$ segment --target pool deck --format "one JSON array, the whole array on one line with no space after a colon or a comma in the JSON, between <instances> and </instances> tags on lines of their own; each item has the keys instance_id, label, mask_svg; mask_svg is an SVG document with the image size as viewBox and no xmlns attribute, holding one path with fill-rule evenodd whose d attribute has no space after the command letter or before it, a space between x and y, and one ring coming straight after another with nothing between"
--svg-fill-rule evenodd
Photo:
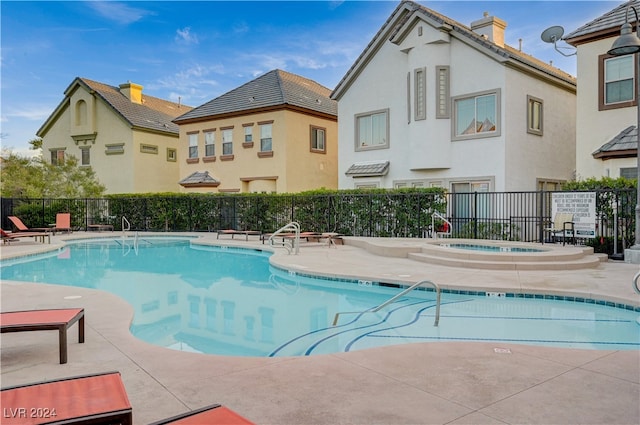
<instances>
[{"instance_id":1,"label":"pool deck","mask_svg":"<svg viewBox=\"0 0 640 425\"><path fill-rule=\"evenodd\" d=\"M127 331L133 315L132 307L117 296L97 290L1 280L0 287L0 311L28 309L83 307L86 315L85 344L78 344L75 324L69 331L68 364L58 364L57 332L27 332L1 335L1 387L107 371L120 370L133 410L135 424L144 424L214 403L221 403L260 425L423 424L640 424L640 350L608 351L553 348L499 343L449 342L411 344L343 353L305 357L265 358L228 357L176 351L154 346L136 339ZM304 272L380 281L413 282L427 278L446 288L576 295L640 306L640 296L634 292L630 283L639 266L620 262L605 262L595 268L561 271L476 270L433 265L391 255L394 248L416 244L419 240L379 239L375 242L390 248L389 255L375 255L352 245L303 244L297 256L278 250L270 260L277 266ZM116 232L78 232L53 236L50 245L24 240L0 247L0 257L5 259L60 247L63 240L85 236L121 236ZM267 248L259 240L217 239L215 233L196 234L207 244Z\"/></svg>"}]
</instances>

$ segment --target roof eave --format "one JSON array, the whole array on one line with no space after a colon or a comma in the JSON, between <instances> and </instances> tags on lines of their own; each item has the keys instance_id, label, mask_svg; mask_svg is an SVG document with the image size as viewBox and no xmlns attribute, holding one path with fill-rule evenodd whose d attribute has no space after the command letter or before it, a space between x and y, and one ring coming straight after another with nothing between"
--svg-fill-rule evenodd
<instances>
[{"instance_id":1,"label":"roof eave","mask_svg":"<svg viewBox=\"0 0 640 425\"><path fill-rule=\"evenodd\" d=\"M229 112L218 114L214 114L203 116L184 119L176 119L171 121L179 125L183 125L216 120L226 119L257 114L262 113L266 113L284 110L292 111L316 117L323 118L328 120L337 121L337 115L325 113L294 105L286 104L281 104L279 105L275 105L257 108Z\"/></svg>"},{"instance_id":2,"label":"roof eave","mask_svg":"<svg viewBox=\"0 0 640 425\"><path fill-rule=\"evenodd\" d=\"M637 149L625 149L627 150L605 151L601 151L593 154L593 158L598 159L606 160L611 159L619 159L624 158L637 157L637 153L638 153Z\"/></svg>"},{"instance_id":3,"label":"roof eave","mask_svg":"<svg viewBox=\"0 0 640 425\"><path fill-rule=\"evenodd\" d=\"M398 21L404 17L408 13L412 13L413 11L410 5L404 2L401 2L356 60L352 66L338 83L329 97L335 100L339 100L372 59L378 51L390 37Z\"/></svg>"}]
</instances>

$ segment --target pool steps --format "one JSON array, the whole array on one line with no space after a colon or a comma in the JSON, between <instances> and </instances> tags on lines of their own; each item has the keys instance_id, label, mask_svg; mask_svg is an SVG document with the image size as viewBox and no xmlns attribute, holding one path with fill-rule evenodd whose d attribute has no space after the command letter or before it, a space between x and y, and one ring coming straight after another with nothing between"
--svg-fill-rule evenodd
<instances>
[{"instance_id":1,"label":"pool steps","mask_svg":"<svg viewBox=\"0 0 640 425\"><path fill-rule=\"evenodd\" d=\"M362 248L373 254L391 257L406 258L416 261L444 266L496 270L573 270L595 268L602 262L608 260L606 254L594 254L593 248L584 246L576 247L545 245L503 241L482 241L482 244L489 244L498 246L535 247L542 252L500 252L478 251L439 246L444 240L391 238L392 244L387 240L384 245L376 243L375 238L364 238L352 239L346 238L344 243ZM468 240L456 239L446 239L446 243L468 243Z\"/></svg>"}]
</instances>

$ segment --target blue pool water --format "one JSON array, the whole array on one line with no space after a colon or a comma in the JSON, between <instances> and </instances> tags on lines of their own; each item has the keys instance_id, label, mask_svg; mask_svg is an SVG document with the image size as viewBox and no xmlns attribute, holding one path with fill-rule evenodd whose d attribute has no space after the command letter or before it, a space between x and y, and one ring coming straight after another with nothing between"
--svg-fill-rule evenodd
<instances>
[{"instance_id":1,"label":"blue pool water","mask_svg":"<svg viewBox=\"0 0 640 425\"><path fill-rule=\"evenodd\" d=\"M150 343L174 349L235 356L296 356L348 351L381 346L430 341L483 341L597 349L640 349L640 327L636 321L640 313L629 306L612 306L608 303L584 300L572 301L545 298L540 295L442 292L440 326L433 326L435 314L435 293L427 290L415 291L376 313L342 314L336 327L330 325L337 312L359 312L374 308L402 290L392 285L365 281L327 280L287 272L268 265L269 253L259 250L192 245L188 239L140 238L137 244L123 239L78 241L55 253L0 262L2 280L48 283L98 289L113 293L128 301L136 309L131 331L137 337Z\"/></svg>"}]
</instances>

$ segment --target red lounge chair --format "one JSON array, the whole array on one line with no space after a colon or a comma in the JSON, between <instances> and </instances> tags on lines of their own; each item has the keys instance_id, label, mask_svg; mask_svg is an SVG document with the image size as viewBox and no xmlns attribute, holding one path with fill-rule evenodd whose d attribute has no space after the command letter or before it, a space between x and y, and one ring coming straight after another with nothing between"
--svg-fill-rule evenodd
<instances>
[{"instance_id":1,"label":"red lounge chair","mask_svg":"<svg viewBox=\"0 0 640 425\"><path fill-rule=\"evenodd\" d=\"M36 240L40 240L44 244L45 236L50 244L50 237L49 233L45 232L40 233L36 232L13 232L9 233L4 231L5 230L0 229L0 233L2 237L3 243L5 243L17 240L21 238L32 237Z\"/></svg>"},{"instance_id":2,"label":"red lounge chair","mask_svg":"<svg viewBox=\"0 0 640 425\"><path fill-rule=\"evenodd\" d=\"M72 233L71 222L71 217L70 213L57 213L56 218L56 222L55 227L51 228L53 232L62 232L62 231Z\"/></svg>"},{"instance_id":3,"label":"red lounge chair","mask_svg":"<svg viewBox=\"0 0 640 425\"><path fill-rule=\"evenodd\" d=\"M224 425L239 425L243 424L248 425L255 425L254 423L241 416L235 412L219 404L213 405L198 409L179 415L149 424L150 425L162 425L166 424L181 425L204 425L202 424L213 425L217 424Z\"/></svg>"},{"instance_id":4,"label":"red lounge chair","mask_svg":"<svg viewBox=\"0 0 640 425\"><path fill-rule=\"evenodd\" d=\"M222 230L218 230L217 233L217 240L221 234L224 235L231 235L231 236L233 240L235 235L245 235L245 240L249 241L248 240L248 236L251 235L261 235L261 231L243 230L245 231L240 230L228 229L224 229Z\"/></svg>"},{"instance_id":5,"label":"red lounge chair","mask_svg":"<svg viewBox=\"0 0 640 425\"><path fill-rule=\"evenodd\" d=\"M75 424L115 424L132 425L132 409L119 372L109 372L105 373L75 377L5 388L0 391L0 403L2 407L2 418L0 422L4 425L24 425L54 423Z\"/></svg>"},{"instance_id":6,"label":"red lounge chair","mask_svg":"<svg viewBox=\"0 0 640 425\"><path fill-rule=\"evenodd\" d=\"M21 219L15 216L8 216L8 218L18 230L18 231L23 232L48 232L52 230L51 228L30 228L25 225L21 220Z\"/></svg>"},{"instance_id":7,"label":"red lounge chair","mask_svg":"<svg viewBox=\"0 0 640 425\"><path fill-rule=\"evenodd\" d=\"M59 348L60 364L67 363L67 329L78 321L79 343L84 343L84 308L75 308L73 309L57 309L35 310L8 312L0 313L0 333L48 330L58 330L59 334Z\"/></svg>"}]
</instances>

